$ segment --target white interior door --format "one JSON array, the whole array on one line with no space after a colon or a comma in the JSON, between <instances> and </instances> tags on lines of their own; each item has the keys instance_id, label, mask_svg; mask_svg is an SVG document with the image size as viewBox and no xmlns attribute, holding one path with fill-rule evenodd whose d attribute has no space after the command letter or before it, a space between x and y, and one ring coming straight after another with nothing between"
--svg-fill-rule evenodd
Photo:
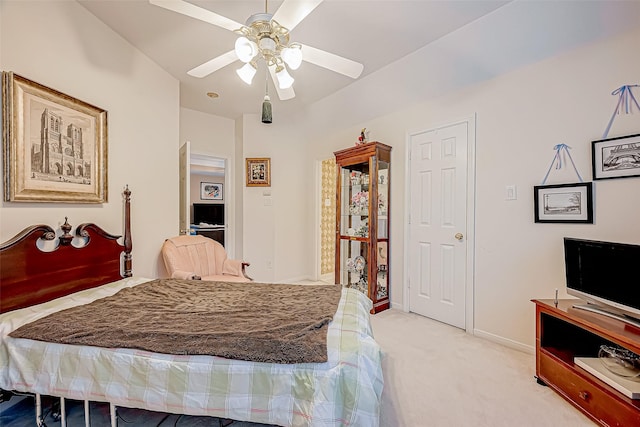
<instances>
[{"instance_id":1,"label":"white interior door","mask_svg":"<svg viewBox=\"0 0 640 427\"><path fill-rule=\"evenodd\" d=\"M179 187L179 192L180 208L179 215L179 234L189 234L190 230L190 165L191 159L190 146L190 142L186 141L179 149L179 178L180 182Z\"/></svg>"},{"instance_id":2,"label":"white interior door","mask_svg":"<svg viewBox=\"0 0 640 427\"><path fill-rule=\"evenodd\" d=\"M410 163L410 197L409 202L410 218L408 243L409 311L461 328L465 329L466 304L467 240L466 236L467 220L467 204L468 128L468 121L409 135Z\"/></svg>"}]
</instances>

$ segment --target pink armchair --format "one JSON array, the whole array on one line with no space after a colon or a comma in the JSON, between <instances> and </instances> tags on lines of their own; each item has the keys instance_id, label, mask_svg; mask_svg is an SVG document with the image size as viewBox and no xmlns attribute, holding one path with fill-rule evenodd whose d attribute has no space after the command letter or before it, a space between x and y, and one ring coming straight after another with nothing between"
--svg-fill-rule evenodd
<instances>
[{"instance_id":1,"label":"pink armchair","mask_svg":"<svg viewBox=\"0 0 640 427\"><path fill-rule=\"evenodd\" d=\"M245 274L245 267L250 264L239 260L229 259L223 246L215 240L199 235L185 235L166 239L162 247L162 254L166 268L171 278L186 279L198 279L212 281L247 282L253 280Z\"/></svg>"}]
</instances>

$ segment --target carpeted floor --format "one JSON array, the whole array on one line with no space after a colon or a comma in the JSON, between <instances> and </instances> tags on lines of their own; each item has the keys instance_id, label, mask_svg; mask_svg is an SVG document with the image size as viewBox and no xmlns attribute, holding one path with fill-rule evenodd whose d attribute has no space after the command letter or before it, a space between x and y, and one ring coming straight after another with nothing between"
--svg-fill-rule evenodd
<instances>
[{"instance_id":1,"label":"carpeted floor","mask_svg":"<svg viewBox=\"0 0 640 427\"><path fill-rule=\"evenodd\" d=\"M513 427L586 427L594 424L550 389L535 383L535 359L533 355L520 352L468 334L456 328L413 314L391 309L372 316L372 323L375 337L383 349L383 368L385 380L380 427ZM206 417L190 417L119 408L119 426L151 427L220 426L220 420ZM35 425L33 398L18 399L14 398L0 405L0 426L23 427ZM91 427L109 426L109 405L91 404ZM83 407L80 402L68 402L67 407L68 427L84 426ZM258 427L263 425L235 421L232 427ZM49 417L45 420L47 427L61 425Z\"/></svg>"},{"instance_id":2,"label":"carpeted floor","mask_svg":"<svg viewBox=\"0 0 640 427\"><path fill-rule=\"evenodd\" d=\"M521 352L468 334L457 328L411 313L390 309L372 316L374 334L385 354L383 359L384 385L380 426L386 427L427 427L585 427L594 425L591 421L549 388L538 384L535 379L535 355Z\"/></svg>"}]
</instances>

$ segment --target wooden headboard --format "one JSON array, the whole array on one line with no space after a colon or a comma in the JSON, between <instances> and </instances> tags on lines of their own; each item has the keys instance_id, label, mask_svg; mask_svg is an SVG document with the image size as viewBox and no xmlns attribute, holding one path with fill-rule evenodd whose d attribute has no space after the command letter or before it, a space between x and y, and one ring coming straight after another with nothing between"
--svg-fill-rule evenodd
<instances>
[{"instance_id":1,"label":"wooden headboard","mask_svg":"<svg viewBox=\"0 0 640 427\"><path fill-rule=\"evenodd\" d=\"M124 192L124 239L121 245L117 240L123 236L111 235L93 223L83 223L76 227L75 235L85 239L85 244L79 248L71 244L75 236L70 233L72 226L66 221L61 227L63 234L59 236L55 249L48 251L41 250L37 245L39 240L51 241L55 239L55 230L46 225L36 225L28 227L13 238L0 245L0 313L22 308L41 303L82 290L95 287L131 276L131 258L132 244L130 226L130 191L127 186Z\"/></svg>"}]
</instances>

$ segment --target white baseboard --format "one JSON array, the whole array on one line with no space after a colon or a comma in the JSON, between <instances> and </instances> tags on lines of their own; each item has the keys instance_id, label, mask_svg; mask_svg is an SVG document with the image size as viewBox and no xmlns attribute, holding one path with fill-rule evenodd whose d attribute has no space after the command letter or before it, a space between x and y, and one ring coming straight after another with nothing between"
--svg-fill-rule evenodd
<instances>
[{"instance_id":1,"label":"white baseboard","mask_svg":"<svg viewBox=\"0 0 640 427\"><path fill-rule=\"evenodd\" d=\"M297 276L299 277L294 277L285 279L277 280L277 283L291 284L295 283L306 282L314 281L311 277L307 276Z\"/></svg>"},{"instance_id":2,"label":"white baseboard","mask_svg":"<svg viewBox=\"0 0 640 427\"><path fill-rule=\"evenodd\" d=\"M332 272L325 274L319 276L318 280L321 281L329 283L334 283L335 279L335 274Z\"/></svg>"},{"instance_id":3,"label":"white baseboard","mask_svg":"<svg viewBox=\"0 0 640 427\"><path fill-rule=\"evenodd\" d=\"M528 345L515 341L493 334L478 329L474 329L473 334L477 337L483 338L488 340L505 346L517 350L530 354L535 354L535 347Z\"/></svg>"},{"instance_id":4,"label":"white baseboard","mask_svg":"<svg viewBox=\"0 0 640 427\"><path fill-rule=\"evenodd\" d=\"M403 304L399 302L395 302L391 300L390 301L390 308L391 308L406 312L409 312L409 309L405 310Z\"/></svg>"},{"instance_id":5,"label":"white baseboard","mask_svg":"<svg viewBox=\"0 0 640 427\"><path fill-rule=\"evenodd\" d=\"M294 277L277 281L276 283L292 284L303 283L312 283L323 282L327 284L333 284L333 280L331 280L327 281L322 279L318 280L316 280L309 276L297 276L299 277Z\"/></svg>"}]
</instances>

